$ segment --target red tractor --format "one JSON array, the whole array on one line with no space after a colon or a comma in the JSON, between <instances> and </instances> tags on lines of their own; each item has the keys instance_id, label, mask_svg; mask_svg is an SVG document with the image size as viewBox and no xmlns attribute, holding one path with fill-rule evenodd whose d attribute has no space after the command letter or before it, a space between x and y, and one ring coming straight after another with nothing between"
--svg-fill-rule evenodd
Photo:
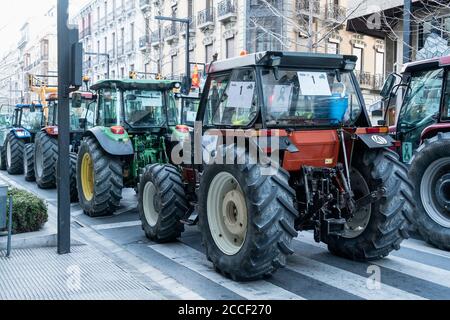
<instances>
[{"instance_id":1,"label":"red tractor","mask_svg":"<svg viewBox=\"0 0 450 320\"><path fill-rule=\"evenodd\" d=\"M353 72L357 58L353 56L330 55L289 52L264 52L211 63L196 120L204 124L194 130L193 150L183 150L184 163L177 167L170 165L150 165L143 171L140 181L140 211L144 229L149 239L159 242L171 241L182 235L183 224L198 224L208 258L219 272L233 279L242 281L259 279L271 275L278 269L286 265L287 257L295 252L293 243L299 231L312 231L317 242L324 242L334 254L358 261L370 261L386 257L392 251L400 248L401 242L408 237L409 223L407 219L414 207L411 184L408 180L407 168L389 148L395 144L386 127L372 127L368 116L357 80Z\"/></svg>"},{"instance_id":2,"label":"red tractor","mask_svg":"<svg viewBox=\"0 0 450 320\"><path fill-rule=\"evenodd\" d=\"M411 212L411 219L420 234L428 243L445 250L450 250L450 72L450 56L411 63L406 65L401 75L393 74L389 76L383 89L382 96L387 100L391 100L397 96L400 88L404 88L404 96L395 127L392 133L399 142L397 150L403 162L409 166L409 177L414 186L414 197L417 203L417 209Z\"/></svg>"}]
</instances>

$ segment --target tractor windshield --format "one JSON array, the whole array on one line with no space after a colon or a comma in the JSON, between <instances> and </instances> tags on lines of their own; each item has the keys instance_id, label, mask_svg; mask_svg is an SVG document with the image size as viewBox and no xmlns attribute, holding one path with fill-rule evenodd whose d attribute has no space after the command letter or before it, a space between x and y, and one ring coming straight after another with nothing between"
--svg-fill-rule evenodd
<instances>
[{"instance_id":1,"label":"tractor windshield","mask_svg":"<svg viewBox=\"0 0 450 320\"><path fill-rule=\"evenodd\" d=\"M36 131L40 129L42 125L43 117L43 113L41 108L39 108L34 111L32 111L29 109L23 109L23 111L21 119L21 127L30 131Z\"/></svg>"},{"instance_id":2,"label":"tractor windshield","mask_svg":"<svg viewBox=\"0 0 450 320\"><path fill-rule=\"evenodd\" d=\"M72 99L70 99L70 131L82 131L83 129L81 125L80 119L86 119L86 127L90 128L94 126L94 116L93 107L89 108L89 104L94 100L82 98L80 105L75 107L74 106ZM49 124L57 126L58 124L58 101L52 101L49 105Z\"/></svg>"},{"instance_id":3,"label":"tractor windshield","mask_svg":"<svg viewBox=\"0 0 450 320\"><path fill-rule=\"evenodd\" d=\"M362 107L359 100L356 89L353 83L350 72L337 70L302 70L269 68L262 71L263 87L264 98L267 111L266 119L269 126L326 126L351 125L357 120L362 111Z\"/></svg>"},{"instance_id":4,"label":"tractor windshield","mask_svg":"<svg viewBox=\"0 0 450 320\"><path fill-rule=\"evenodd\" d=\"M124 93L125 107L125 119L128 124L133 127L159 127L176 124L178 118L176 104L174 96L166 91L154 90L149 91L139 90L132 91L128 91Z\"/></svg>"},{"instance_id":5,"label":"tractor windshield","mask_svg":"<svg viewBox=\"0 0 450 320\"><path fill-rule=\"evenodd\" d=\"M442 89L444 70L442 69L434 69L436 70L431 70L414 73L411 76L401 112L400 112L398 124L401 130L405 131L413 130L417 128L424 128L434 122L435 122L434 118L439 114L440 105L442 93Z\"/></svg>"}]
</instances>

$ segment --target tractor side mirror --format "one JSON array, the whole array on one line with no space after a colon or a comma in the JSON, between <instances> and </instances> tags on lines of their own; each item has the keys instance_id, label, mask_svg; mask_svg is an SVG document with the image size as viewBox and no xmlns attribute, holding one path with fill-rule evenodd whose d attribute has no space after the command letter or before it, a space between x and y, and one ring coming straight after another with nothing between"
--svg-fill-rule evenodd
<instances>
[{"instance_id":1,"label":"tractor side mirror","mask_svg":"<svg viewBox=\"0 0 450 320\"><path fill-rule=\"evenodd\" d=\"M395 73L391 73L387 78L382 89L380 93L380 95L384 100L388 100L391 96L393 89L397 82L397 79L401 79L401 76Z\"/></svg>"},{"instance_id":2,"label":"tractor side mirror","mask_svg":"<svg viewBox=\"0 0 450 320\"><path fill-rule=\"evenodd\" d=\"M184 76L183 79L181 87L182 87L181 90L183 94L188 95L189 95L190 91L191 91L192 83L192 79L186 76ZM176 87L175 85L175 89L179 89Z\"/></svg>"}]
</instances>

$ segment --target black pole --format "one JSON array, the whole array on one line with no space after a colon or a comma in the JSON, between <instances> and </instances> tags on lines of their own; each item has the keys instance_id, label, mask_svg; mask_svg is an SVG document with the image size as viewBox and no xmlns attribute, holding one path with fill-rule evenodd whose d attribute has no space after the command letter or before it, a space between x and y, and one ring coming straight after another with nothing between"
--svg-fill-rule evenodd
<instances>
[{"instance_id":1,"label":"black pole","mask_svg":"<svg viewBox=\"0 0 450 320\"><path fill-rule=\"evenodd\" d=\"M404 0L404 6L403 27L403 64L407 63L411 61L411 49L412 45L411 34L411 13L412 7L411 0Z\"/></svg>"},{"instance_id":2,"label":"black pole","mask_svg":"<svg viewBox=\"0 0 450 320\"><path fill-rule=\"evenodd\" d=\"M107 59L107 79L110 79L110 55L108 54L106 55Z\"/></svg>"},{"instance_id":3,"label":"black pole","mask_svg":"<svg viewBox=\"0 0 450 320\"><path fill-rule=\"evenodd\" d=\"M57 5L57 17L58 59L58 123L59 127L58 146L58 172L57 176L58 184L58 254L65 254L70 253L70 234L71 214L69 184L70 186L69 174L70 170L69 157L70 134L69 131L70 125L69 92L71 68L70 64L71 56L71 44L68 25L68 0L58 0Z\"/></svg>"},{"instance_id":4,"label":"black pole","mask_svg":"<svg viewBox=\"0 0 450 320\"><path fill-rule=\"evenodd\" d=\"M186 77L187 81L191 78L190 71L190 30L190 22L187 22L186 25ZM188 94L189 92L185 93Z\"/></svg>"}]
</instances>

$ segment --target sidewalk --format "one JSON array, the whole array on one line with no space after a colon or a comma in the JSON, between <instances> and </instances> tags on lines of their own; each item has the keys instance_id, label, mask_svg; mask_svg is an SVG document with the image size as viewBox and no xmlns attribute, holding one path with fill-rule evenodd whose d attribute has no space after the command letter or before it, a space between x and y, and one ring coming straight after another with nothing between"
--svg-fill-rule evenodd
<instances>
[{"instance_id":1,"label":"sidewalk","mask_svg":"<svg viewBox=\"0 0 450 320\"><path fill-rule=\"evenodd\" d=\"M71 254L60 256L56 254L56 248L39 248L14 250L11 258L5 258L5 252L0 250L0 300L86 300L90 299L101 300L161 300L167 298L149 284L144 284L136 279L97 250L87 245L73 246Z\"/></svg>"}]
</instances>

